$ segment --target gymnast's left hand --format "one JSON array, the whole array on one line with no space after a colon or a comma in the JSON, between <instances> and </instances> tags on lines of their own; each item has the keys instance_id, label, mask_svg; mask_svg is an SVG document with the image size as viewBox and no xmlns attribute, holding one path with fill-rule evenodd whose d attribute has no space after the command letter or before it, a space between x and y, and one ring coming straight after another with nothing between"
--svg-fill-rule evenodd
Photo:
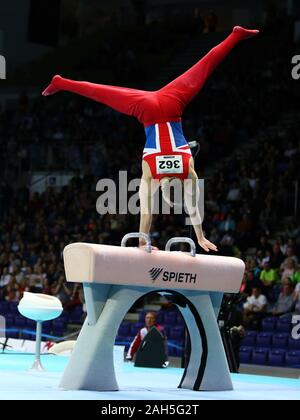
<instances>
[{"instance_id":1,"label":"gymnast's left hand","mask_svg":"<svg viewBox=\"0 0 300 420\"><path fill-rule=\"evenodd\" d=\"M200 239L199 238L198 242L201 248L202 248L207 252L211 251L210 250L214 251L218 251L217 246L215 245L204 237Z\"/></svg>"}]
</instances>

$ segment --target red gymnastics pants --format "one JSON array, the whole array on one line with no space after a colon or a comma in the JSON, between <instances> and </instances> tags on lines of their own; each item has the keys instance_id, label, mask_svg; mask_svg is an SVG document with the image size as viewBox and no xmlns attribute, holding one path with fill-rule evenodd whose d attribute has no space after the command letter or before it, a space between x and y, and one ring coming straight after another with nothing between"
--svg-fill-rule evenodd
<instances>
[{"instance_id":1,"label":"red gymnastics pants","mask_svg":"<svg viewBox=\"0 0 300 420\"><path fill-rule=\"evenodd\" d=\"M108 106L119 112L136 117L145 126L166 122L179 121L186 106L201 89L209 76L214 70L240 41L258 34L258 30L247 30L241 27L235 27L232 32L225 40L215 47L186 72L161 89L156 91L146 91L79 81L75 81L56 76L53 78L52 82L43 93L44 96L50 95L59 91L69 91L92 99Z\"/></svg>"}]
</instances>

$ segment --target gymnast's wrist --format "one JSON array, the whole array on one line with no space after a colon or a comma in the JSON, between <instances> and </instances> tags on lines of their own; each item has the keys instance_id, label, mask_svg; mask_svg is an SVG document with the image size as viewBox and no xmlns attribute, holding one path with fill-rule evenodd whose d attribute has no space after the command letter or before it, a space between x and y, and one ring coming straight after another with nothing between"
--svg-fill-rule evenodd
<instances>
[{"instance_id":1,"label":"gymnast's wrist","mask_svg":"<svg viewBox=\"0 0 300 420\"><path fill-rule=\"evenodd\" d=\"M198 242L204 239L205 239L204 233L201 231L201 232L197 234L197 236Z\"/></svg>"}]
</instances>

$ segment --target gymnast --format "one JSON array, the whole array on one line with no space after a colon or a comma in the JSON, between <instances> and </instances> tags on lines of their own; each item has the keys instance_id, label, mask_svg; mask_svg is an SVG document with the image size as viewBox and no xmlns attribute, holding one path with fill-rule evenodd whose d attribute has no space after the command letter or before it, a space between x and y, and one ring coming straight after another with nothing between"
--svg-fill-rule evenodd
<instances>
[{"instance_id":1,"label":"gymnast","mask_svg":"<svg viewBox=\"0 0 300 420\"><path fill-rule=\"evenodd\" d=\"M145 126L146 142L143 154L142 167L142 178L139 192L141 209L140 226L140 231L149 234L152 220L151 207L151 198L155 188L161 187L163 195L166 201L170 202L169 193L169 185L171 180L179 180L184 183L187 179L191 180L193 188L184 188L184 198L192 221L199 245L207 252L211 250L216 251L218 247L205 238L202 228L201 218L198 209L192 208L192 201L195 194L199 192L198 188L198 178L194 168L194 161L189 147L182 131L181 118L184 110L187 105L202 88L209 76L236 45L242 40L249 38L258 34L259 30L249 30L236 25L228 37L209 52L193 66L180 76L162 88L156 91L146 91L66 79L58 75L54 76L50 85L44 90L43 95L48 96L60 91L69 91L89 98L106 105L122 113L136 117ZM143 239L139 245L144 246Z\"/></svg>"}]
</instances>

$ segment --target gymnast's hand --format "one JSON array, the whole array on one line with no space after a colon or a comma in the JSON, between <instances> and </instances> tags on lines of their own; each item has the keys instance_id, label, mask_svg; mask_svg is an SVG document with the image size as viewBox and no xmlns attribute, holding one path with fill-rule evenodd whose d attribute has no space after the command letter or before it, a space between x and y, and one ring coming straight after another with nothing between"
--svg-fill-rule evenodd
<instances>
[{"instance_id":1,"label":"gymnast's hand","mask_svg":"<svg viewBox=\"0 0 300 420\"><path fill-rule=\"evenodd\" d=\"M146 250L147 246L148 245L143 244L141 245L140 243L139 248L145 250ZM158 251L159 249L160 248L154 247L156 246L151 246L151 251Z\"/></svg>"},{"instance_id":2,"label":"gymnast's hand","mask_svg":"<svg viewBox=\"0 0 300 420\"><path fill-rule=\"evenodd\" d=\"M207 252L211 251L209 250L218 251L217 246L215 245L204 237L202 237L202 238L198 240L198 242L201 248L202 248Z\"/></svg>"}]
</instances>

